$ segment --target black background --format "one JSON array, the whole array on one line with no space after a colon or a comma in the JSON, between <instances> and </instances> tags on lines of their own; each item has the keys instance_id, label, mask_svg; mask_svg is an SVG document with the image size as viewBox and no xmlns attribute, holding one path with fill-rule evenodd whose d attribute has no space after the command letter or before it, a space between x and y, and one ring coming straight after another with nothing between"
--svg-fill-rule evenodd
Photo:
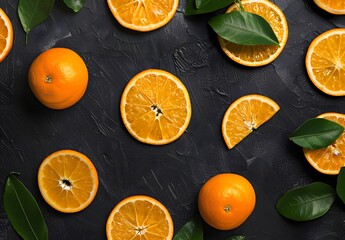
<instances>
[{"instance_id":1,"label":"black background","mask_svg":"<svg viewBox=\"0 0 345 240\"><path fill-rule=\"evenodd\" d=\"M264 67L250 68L238 65L226 57L220 49L215 34L207 24L209 18L221 12L197 16L184 17L184 11L187 1L181 0L176 15L167 25L155 31L144 33L128 30L119 25L111 13L105 0L87 0L84 8L76 15L60 1L56 2L49 19L30 32L27 45L17 13L17 1L1 1L0 6L10 17L14 30L14 42L12 50L0 67L0 239L18 239L4 211L2 199L3 190L8 174L13 171L21 173L19 179L24 182L38 202L48 225L50 239L105 239L105 223L110 212L119 201L131 195L144 194L159 199L169 210L173 219L176 233L197 211L197 194L203 183L218 173L231 172L241 174L251 181L257 193L257 204L251 216L241 227L231 231L218 231L204 224L205 239L222 240L235 235L244 235L249 239L345 239L345 208L338 198L329 212L320 219L302 223L294 222L281 217L275 209L276 202L283 193L290 189L316 181L323 181L335 186L336 177L323 175L315 171L306 161L301 149L288 140L288 135L306 120L325 112L345 112L344 98L327 96L313 86L306 73L304 61L307 49L311 41L324 31L338 27L345 27L345 17L331 15L321 10L310 0L273 0L285 13L289 26L289 39L283 52L275 62ZM157 68L169 71L179 77L189 90L193 109L190 125L180 139L166 146L151 146L138 142L127 132L120 118L119 105L121 94L127 82L137 73L148 68ZM37 184L37 170L42 160L48 155L60 149L74 149L87 155L94 163L99 175L99 189L96 197L90 206L80 213L66 214L55 211L41 197ZM59 111L48 109L37 101L28 86L27 75L31 62L43 51L52 47L68 47L79 53L86 62L89 72L89 83L86 93L80 102L68 109ZM248 93L257 93L270 97L280 105L281 109L273 118L249 136L232 150L228 150L221 136L221 120L230 103Z\"/></svg>"}]
</instances>

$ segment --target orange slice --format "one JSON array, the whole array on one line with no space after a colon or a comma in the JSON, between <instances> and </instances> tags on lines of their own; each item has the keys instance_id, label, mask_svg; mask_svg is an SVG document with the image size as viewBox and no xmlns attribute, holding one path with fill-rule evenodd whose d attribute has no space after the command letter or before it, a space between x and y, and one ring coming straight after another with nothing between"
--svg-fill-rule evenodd
<instances>
[{"instance_id":1,"label":"orange slice","mask_svg":"<svg viewBox=\"0 0 345 240\"><path fill-rule=\"evenodd\" d=\"M304 149L304 154L309 163L318 171L325 174L335 175L339 173L341 167L345 166L345 132L333 143L325 148L313 150L308 149ZM318 118L324 118L335 122L345 127L345 116L344 114L329 112L331 113L325 113L318 116Z\"/></svg>"},{"instance_id":2,"label":"orange slice","mask_svg":"<svg viewBox=\"0 0 345 240\"><path fill-rule=\"evenodd\" d=\"M158 0L160 1L152 0L107 0L110 9L112 13L119 23L123 26L130 29L143 32L150 31L157 29L165 25L172 19L176 12L179 4L179 0Z\"/></svg>"},{"instance_id":3,"label":"orange slice","mask_svg":"<svg viewBox=\"0 0 345 240\"><path fill-rule=\"evenodd\" d=\"M80 211L86 208L92 201L97 193L98 185L98 177L96 169L90 160L84 155L78 152L71 150L60 150L48 156L41 164L38 173L38 183L41 194L47 203L55 209L62 212L71 213Z\"/></svg>"},{"instance_id":4,"label":"orange slice","mask_svg":"<svg viewBox=\"0 0 345 240\"><path fill-rule=\"evenodd\" d=\"M10 20L4 11L0 8L0 62L2 62L11 50L13 42L13 31L12 24Z\"/></svg>"},{"instance_id":5,"label":"orange slice","mask_svg":"<svg viewBox=\"0 0 345 240\"><path fill-rule=\"evenodd\" d=\"M222 134L228 148L231 149L240 142L247 136L256 129L275 115L275 113L281 108L274 101L267 97L260 95L254 94L250 94L242 97L238 99L230 105L225 114L223 119L222 126Z\"/></svg>"},{"instance_id":6,"label":"orange slice","mask_svg":"<svg viewBox=\"0 0 345 240\"><path fill-rule=\"evenodd\" d=\"M310 79L316 87L325 93L334 96L344 96L345 94L345 28L337 28L328 31L320 35L313 40L308 49L305 62L307 71Z\"/></svg>"},{"instance_id":7,"label":"orange slice","mask_svg":"<svg viewBox=\"0 0 345 240\"><path fill-rule=\"evenodd\" d=\"M341 15L345 14L345 1L341 0L314 0L315 3L322 9L332 14Z\"/></svg>"},{"instance_id":8,"label":"orange slice","mask_svg":"<svg viewBox=\"0 0 345 240\"><path fill-rule=\"evenodd\" d=\"M164 205L151 197L139 195L126 198L116 205L109 216L107 221L106 228L107 239L110 240L172 240L174 228L172 219L168 211Z\"/></svg>"},{"instance_id":9,"label":"orange slice","mask_svg":"<svg viewBox=\"0 0 345 240\"><path fill-rule=\"evenodd\" d=\"M218 37L219 42L222 48L226 55L234 61L242 65L254 67L266 65L272 62L280 55L284 48L286 44L288 37L288 25L284 13L276 5L269 1L265 0L245 0L241 1L245 11L257 14L264 18L270 25L275 33L281 46L272 46L264 45L248 46L240 45L232 43L220 37ZM232 4L226 12L230 12L239 10L236 4Z\"/></svg>"},{"instance_id":10,"label":"orange slice","mask_svg":"<svg viewBox=\"0 0 345 240\"><path fill-rule=\"evenodd\" d=\"M122 95L120 106L121 116L124 123L131 135L140 141L149 144L158 145L167 144L174 141L181 136L188 126L191 116L191 104L188 92L186 88L178 78L170 73L162 70L154 69L149 69L142 72L133 77L127 85Z\"/></svg>"}]
</instances>

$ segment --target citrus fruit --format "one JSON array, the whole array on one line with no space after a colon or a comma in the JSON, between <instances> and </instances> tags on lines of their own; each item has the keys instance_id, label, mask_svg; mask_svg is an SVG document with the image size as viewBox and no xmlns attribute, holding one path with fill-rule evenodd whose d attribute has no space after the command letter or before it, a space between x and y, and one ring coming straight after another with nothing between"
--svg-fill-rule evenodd
<instances>
[{"instance_id":1,"label":"citrus fruit","mask_svg":"<svg viewBox=\"0 0 345 240\"><path fill-rule=\"evenodd\" d=\"M325 148L312 150L308 149L304 149L304 154L309 163L318 171L325 174L334 175L338 174L341 168L341 167L345 166L345 134L343 133L337 140L327 147ZM335 122L345 127L345 116L344 114L329 112L331 113L325 113L318 116L318 118L324 118Z\"/></svg>"},{"instance_id":2,"label":"citrus fruit","mask_svg":"<svg viewBox=\"0 0 345 240\"><path fill-rule=\"evenodd\" d=\"M141 195L137 195L126 198L116 205L110 214L107 221L106 228L107 239L110 240L159 240L172 240L174 228L172 219L166 207L161 203L153 198Z\"/></svg>"},{"instance_id":3,"label":"citrus fruit","mask_svg":"<svg viewBox=\"0 0 345 240\"><path fill-rule=\"evenodd\" d=\"M64 109L73 105L81 99L86 90L88 82L88 70L82 58L75 52L66 48L52 48L41 53L33 62L30 67L28 77L31 89L38 100L46 106L53 109Z\"/></svg>"},{"instance_id":4,"label":"citrus fruit","mask_svg":"<svg viewBox=\"0 0 345 240\"><path fill-rule=\"evenodd\" d=\"M158 1L152 0L141 0L137 1L129 0L107 0L110 9L112 13L119 23L123 26L130 29L143 32L150 31L157 29L165 25L172 19L176 12L179 4L179 0L162 0Z\"/></svg>"},{"instance_id":5,"label":"citrus fruit","mask_svg":"<svg viewBox=\"0 0 345 240\"><path fill-rule=\"evenodd\" d=\"M207 224L219 230L228 230L233 229L241 225L250 215L254 209L256 201L256 195L253 187L249 181L241 175L229 173L223 173L215 176L208 180L202 187L198 196L198 205L200 214Z\"/></svg>"},{"instance_id":6,"label":"citrus fruit","mask_svg":"<svg viewBox=\"0 0 345 240\"><path fill-rule=\"evenodd\" d=\"M343 54L345 50L345 28L336 28L323 33L314 39L310 45L307 52L305 62L307 71L310 79L316 87L325 93L334 96L345 96L345 55Z\"/></svg>"},{"instance_id":7,"label":"citrus fruit","mask_svg":"<svg viewBox=\"0 0 345 240\"><path fill-rule=\"evenodd\" d=\"M38 173L38 181L39 189L43 197L48 204L55 209L62 212L71 213L78 212L84 209L93 201L98 189L98 175L94 166L88 157L83 154L73 150L60 150L46 157L40 166Z\"/></svg>"},{"instance_id":8,"label":"citrus fruit","mask_svg":"<svg viewBox=\"0 0 345 240\"><path fill-rule=\"evenodd\" d=\"M120 106L121 117L130 134L138 140L148 144L158 145L167 144L175 140L181 136L188 126L191 116L191 104L188 92L186 88L178 78L170 73L162 70L154 69L150 69L141 72L132 78L127 85L122 95Z\"/></svg>"},{"instance_id":9,"label":"citrus fruit","mask_svg":"<svg viewBox=\"0 0 345 240\"><path fill-rule=\"evenodd\" d=\"M342 0L314 0L315 3L322 9L332 14L341 15L345 14L345 2Z\"/></svg>"},{"instance_id":10,"label":"citrus fruit","mask_svg":"<svg viewBox=\"0 0 345 240\"><path fill-rule=\"evenodd\" d=\"M13 31L12 24L10 20L4 11L0 8L0 62L2 62L11 50L13 42Z\"/></svg>"},{"instance_id":11,"label":"citrus fruit","mask_svg":"<svg viewBox=\"0 0 345 240\"><path fill-rule=\"evenodd\" d=\"M284 13L276 5L269 1L265 0L243 0L241 2L243 6L245 11L259 15L265 19L269 23L277 37L280 45L278 46L266 45L262 45L248 46L235 44L228 41L224 39L219 36L218 39L221 47L227 56L234 61L242 65L254 67L266 65L270 63L276 59L280 54L283 50L286 44L288 37L288 27L286 19ZM226 13L239 10L237 4L233 4L228 9Z\"/></svg>"},{"instance_id":12,"label":"citrus fruit","mask_svg":"<svg viewBox=\"0 0 345 240\"><path fill-rule=\"evenodd\" d=\"M251 94L242 97L238 99L230 105L225 114L223 118L222 127L222 134L228 148L231 149L232 148L241 141L252 132L275 115L276 112L280 109L279 105L269 98L261 95L255 94Z\"/></svg>"}]
</instances>

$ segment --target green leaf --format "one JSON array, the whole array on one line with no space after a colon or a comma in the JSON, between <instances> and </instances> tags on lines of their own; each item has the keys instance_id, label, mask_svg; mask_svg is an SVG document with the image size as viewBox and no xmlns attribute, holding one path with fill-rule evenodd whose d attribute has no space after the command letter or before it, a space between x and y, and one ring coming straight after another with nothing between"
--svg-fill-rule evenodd
<instances>
[{"instance_id":1,"label":"green leaf","mask_svg":"<svg viewBox=\"0 0 345 240\"><path fill-rule=\"evenodd\" d=\"M7 215L12 225L15 230L23 239L28 240L48 240L48 232L46 224L42 214L37 203L31 194L21 181L20 181L15 177L14 173L11 173L8 178L6 183L4 195L3 199L4 203L4 208Z\"/></svg>"},{"instance_id":2,"label":"green leaf","mask_svg":"<svg viewBox=\"0 0 345 240\"><path fill-rule=\"evenodd\" d=\"M224 8L228 6L234 2L236 0L189 0L186 7L185 11L185 15L189 16L190 15L194 15L207 13L215 11L219 9Z\"/></svg>"},{"instance_id":3,"label":"green leaf","mask_svg":"<svg viewBox=\"0 0 345 240\"><path fill-rule=\"evenodd\" d=\"M244 236L238 235L240 236L233 236L229 238L225 239L228 240L244 240L247 238Z\"/></svg>"},{"instance_id":4,"label":"green leaf","mask_svg":"<svg viewBox=\"0 0 345 240\"><path fill-rule=\"evenodd\" d=\"M243 11L236 11L224 14L216 16L209 20L209 24L218 35L227 40L233 43L241 45L247 45L251 46L256 45L279 45L279 42L273 30L267 21L262 17L256 14L251 13Z\"/></svg>"},{"instance_id":5,"label":"green leaf","mask_svg":"<svg viewBox=\"0 0 345 240\"><path fill-rule=\"evenodd\" d=\"M336 189L338 195L345 205L345 167L342 167L337 178L337 182Z\"/></svg>"},{"instance_id":6,"label":"green leaf","mask_svg":"<svg viewBox=\"0 0 345 240\"><path fill-rule=\"evenodd\" d=\"M293 189L287 192L280 198L276 206L276 208L280 214L289 219L297 221L306 221L310 220L315 219L322 216L329 210L333 203L336 197L336 193L334 189L330 185L320 182L316 182L300 188Z\"/></svg>"},{"instance_id":7,"label":"green leaf","mask_svg":"<svg viewBox=\"0 0 345 240\"><path fill-rule=\"evenodd\" d=\"M314 118L306 121L289 136L289 139L298 145L304 148L311 149L318 149L326 147L335 141L339 137L340 137L344 130L342 126L332 121L326 119L320 118Z\"/></svg>"},{"instance_id":8,"label":"green leaf","mask_svg":"<svg viewBox=\"0 0 345 240\"><path fill-rule=\"evenodd\" d=\"M27 36L31 29L43 22L49 15L52 8L55 0L19 0L18 5L18 14L22 25L24 30L25 31Z\"/></svg>"},{"instance_id":9,"label":"green leaf","mask_svg":"<svg viewBox=\"0 0 345 240\"><path fill-rule=\"evenodd\" d=\"M182 229L174 236L173 240L202 240L203 238L203 232L202 223L201 219L199 215L196 215L182 227Z\"/></svg>"},{"instance_id":10,"label":"green leaf","mask_svg":"<svg viewBox=\"0 0 345 240\"><path fill-rule=\"evenodd\" d=\"M75 12L77 12L84 6L85 0L64 0L64 3Z\"/></svg>"}]
</instances>

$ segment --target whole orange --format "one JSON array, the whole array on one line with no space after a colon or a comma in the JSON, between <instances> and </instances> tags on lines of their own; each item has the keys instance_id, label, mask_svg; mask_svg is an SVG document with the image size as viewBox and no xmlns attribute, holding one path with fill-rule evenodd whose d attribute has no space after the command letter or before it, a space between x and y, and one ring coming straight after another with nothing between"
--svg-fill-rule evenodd
<instances>
[{"instance_id":1,"label":"whole orange","mask_svg":"<svg viewBox=\"0 0 345 240\"><path fill-rule=\"evenodd\" d=\"M228 230L233 229L239 226L247 219L254 209L256 201L256 197L254 189L250 182L245 178L237 174L227 173L214 176L205 183L199 192L198 201L199 212L206 223L215 228L221 230Z\"/></svg>"},{"instance_id":2,"label":"whole orange","mask_svg":"<svg viewBox=\"0 0 345 240\"><path fill-rule=\"evenodd\" d=\"M37 99L46 106L53 109L64 109L73 105L81 99L86 90L88 82L88 71L86 65L81 57L75 52L66 48L53 48L43 52L35 59L30 67L28 77L30 87Z\"/></svg>"}]
</instances>

